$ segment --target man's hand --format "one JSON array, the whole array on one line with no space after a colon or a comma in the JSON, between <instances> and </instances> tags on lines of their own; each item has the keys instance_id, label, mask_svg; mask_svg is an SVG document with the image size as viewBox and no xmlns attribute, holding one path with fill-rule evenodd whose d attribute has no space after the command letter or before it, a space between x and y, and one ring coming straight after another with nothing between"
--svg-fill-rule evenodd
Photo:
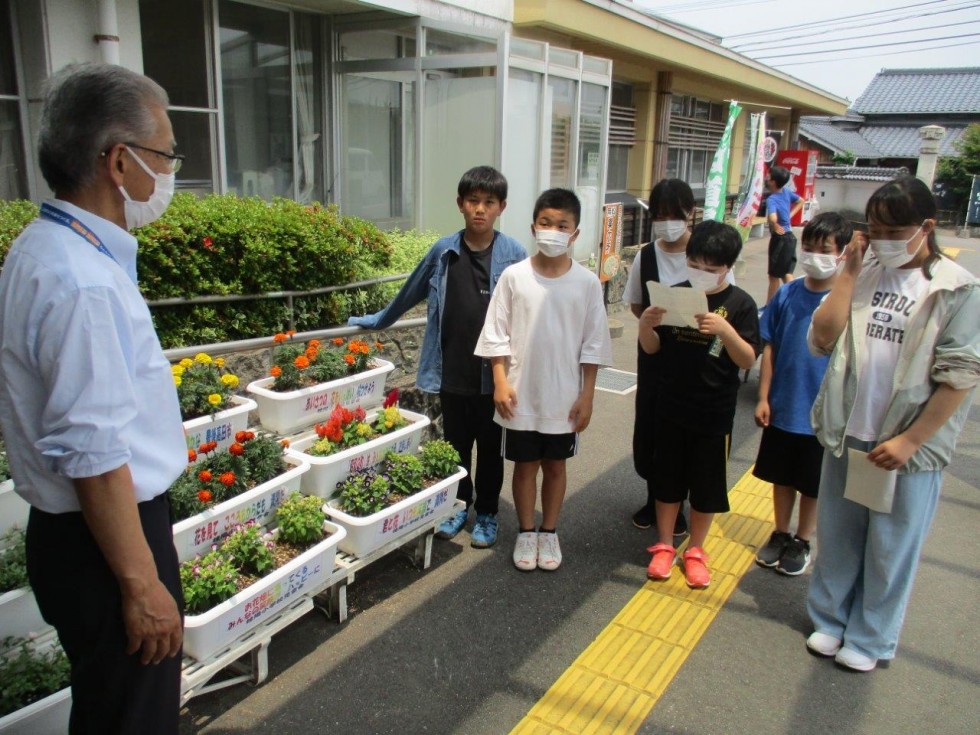
<instances>
[{"instance_id":1,"label":"man's hand","mask_svg":"<svg viewBox=\"0 0 980 735\"><path fill-rule=\"evenodd\" d=\"M516 392L508 382L503 381L499 384L495 384L494 396L493 398L496 409L499 414L503 419L508 420L513 417L513 408L517 406L517 396Z\"/></svg>"},{"instance_id":2,"label":"man's hand","mask_svg":"<svg viewBox=\"0 0 980 735\"><path fill-rule=\"evenodd\" d=\"M141 585L128 585L122 591L122 613L127 636L127 655L141 651L141 664L157 664L165 657L174 657L180 650L183 634L181 617L174 598L159 580L154 578L140 590Z\"/></svg>"},{"instance_id":3,"label":"man's hand","mask_svg":"<svg viewBox=\"0 0 980 735\"><path fill-rule=\"evenodd\" d=\"M770 412L770 406L768 400L759 400L756 407L754 414L755 423L761 428L765 428L769 426L771 413Z\"/></svg>"},{"instance_id":4,"label":"man's hand","mask_svg":"<svg viewBox=\"0 0 980 735\"><path fill-rule=\"evenodd\" d=\"M569 415L569 420L573 425L573 432L579 432L584 431L588 426L590 422L593 409L593 398L589 396L580 395L571 408Z\"/></svg>"}]
</instances>

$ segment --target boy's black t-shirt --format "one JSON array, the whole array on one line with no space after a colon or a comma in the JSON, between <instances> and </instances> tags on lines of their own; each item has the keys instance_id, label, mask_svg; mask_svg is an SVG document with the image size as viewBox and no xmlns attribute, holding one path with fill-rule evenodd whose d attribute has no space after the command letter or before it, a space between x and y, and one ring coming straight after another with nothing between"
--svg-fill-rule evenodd
<instances>
[{"instance_id":1,"label":"boy's black t-shirt","mask_svg":"<svg viewBox=\"0 0 980 735\"><path fill-rule=\"evenodd\" d=\"M490 268L493 243L483 251L477 252L471 251L460 234L461 247L459 256L451 252L448 268L441 335L442 345L442 372L441 389L454 394L474 395L482 393L482 358L473 354L483 326L490 299Z\"/></svg>"},{"instance_id":2,"label":"boy's black t-shirt","mask_svg":"<svg viewBox=\"0 0 980 735\"><path fill-rule=\"evenodd\" d=\"M702 334L697 330L685 327L660 326L656 328L661 342L659 372L662 380L658 408L669 420L696 431L713 434L729 434L732 429L736 406L740 370L722 345L717 357L708 353L716 336ZM744 340L748 342L758 354L761 349L757 305L746 292L735 286L729 286L721 292L707 295L708 311L722 314ZM676 287L690 287L687 282Z\"/></svg>"}]
</instances>

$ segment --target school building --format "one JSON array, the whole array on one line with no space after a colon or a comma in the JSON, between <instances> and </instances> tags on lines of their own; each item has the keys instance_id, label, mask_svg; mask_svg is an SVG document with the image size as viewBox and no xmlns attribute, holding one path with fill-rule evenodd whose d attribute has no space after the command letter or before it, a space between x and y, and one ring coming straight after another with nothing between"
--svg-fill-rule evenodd
<instances>
[{"instance_id":1,"label":"school building","mask_svg":"<svg viewBox=\"0 0 980 735\"><path fill-rule=\"evenodd\" d=\"M620 200L635 215L654 182L665 175L685 178L699 195L732 98L746 105L733 136L729 189L734 192L742 174L748 112L767 111L769 132L786 148L797 139L800 116L843 114L847 101L723 48L718 38L659 18L625 0L0 0L0 199L41 199L49 194L33 160L42 84L53 71L73 61L107 60L147 73L168 90L176 139L187 159L177 181L179 189L337 203L345 213L368 218L383 227L420 227L446 233L460 226L453 200L459 174L471 166L490 162L505 173L511 184L508 209L499 222L502 230L526 241L534 196L551 185L573 188L583 200L584 217L575 257L585 258L598 241L600 204Z\"/></svg>"}]
</instances>

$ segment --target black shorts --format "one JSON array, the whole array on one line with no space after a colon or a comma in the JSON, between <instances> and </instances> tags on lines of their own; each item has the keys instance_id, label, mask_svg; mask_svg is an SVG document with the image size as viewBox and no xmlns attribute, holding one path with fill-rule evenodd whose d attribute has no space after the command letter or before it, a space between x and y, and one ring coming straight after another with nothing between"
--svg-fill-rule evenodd
<instances>
[{"instance_id":1,"label":"black shorts","mask_svg":"<svg viewBox=\"0 0 980 735\"><path fill-rule=\"evenodd\" d=\"M768 276L781 279L787 275L793 273L797 261L796 252L797 239L791 231L787 230L783 235L771 234L768 250Z\"/></svg>"},{"instance_id":2,"label":"black shorts","mask_svg":"<svg viewBox=\"0 0 980 735\"><path fill-rule=\"evenodd\" d=\"M578 434L573 432L564 434L547 434L535 431L527 431L513 430L504 428L503 433L502 446L505 459L516 462L533 462L543 460L564 460L576 455L578 446Z\"/></svg>"},{"instance_id":3,"label":"black shorts","mask_svg":"<svg viewBox=\"0 0 980 735\"><path fill-rule=\"evenodd\" d=\"M727 476L727 462L730 449L730 436L726 434L701 433L682 426L666 418L660 418L656 427L657 440L654 450L654 474L648 480L656 500L667 503L677 503L689 498L692 510L704 513L721 513L729 511Z\"/></svg>"},{"instance_id":4,"label":"black shorts","mask_svg":"<svg viewBox=\"0 0 980 735\"><path fill-rule=\"evenodd\" d=\"M763 430L753 475L761 480L792 488L811 498L817 498L821 472L821 466L824 450L814 435L787 432L770 425Z\"/></svg>"}]
</instances>

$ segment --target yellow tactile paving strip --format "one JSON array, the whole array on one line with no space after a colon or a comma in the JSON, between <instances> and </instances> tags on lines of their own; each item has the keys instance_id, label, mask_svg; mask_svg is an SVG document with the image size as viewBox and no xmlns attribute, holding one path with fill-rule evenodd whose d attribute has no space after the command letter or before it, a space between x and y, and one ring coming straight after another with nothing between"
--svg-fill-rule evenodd
<instances>
[{"instance_id":1,"label":"yellow tactile paving strip","mask_svg":"<svg viewBox=\"0 0 980 735\"><path fill-rule=\"evenodd\" d=\"M952 259L957 259L962 249L957 247L943 247L941 249L943 254Z\"/></svg>"},{"instance_id":2,"label":"yellow tactile paving strip","mask_svg":"<svg viewBox=\"0 0 980 735\"><path fill-rule=\"evenodd\" d=\"M717 517L705 545L713 578L708 590L689 590L679 567L665 582L647 582L516 726L510 735L548 735L558 733L573 735L627 735L635 733L752 564L757 546L765 542L772 528L771 485L752 476L747 472L729 493L731 512Z\"/></svg>"}]
</instances>

